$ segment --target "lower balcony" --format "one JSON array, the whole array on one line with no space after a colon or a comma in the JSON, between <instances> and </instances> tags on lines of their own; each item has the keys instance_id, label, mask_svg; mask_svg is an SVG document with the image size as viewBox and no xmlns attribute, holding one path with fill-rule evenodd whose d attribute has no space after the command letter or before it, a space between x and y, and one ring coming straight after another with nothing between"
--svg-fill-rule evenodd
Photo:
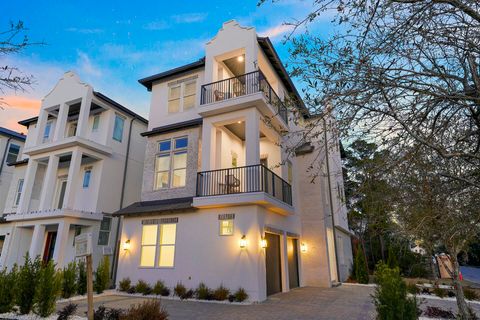
<instances>
[{"instance_id":1,"label":"lower balcony","mask_svg":"<svg viewBox=\"0 0 480 320\"><path fill-rule=\"evenodd\" d=\"M67 217L72 218L88 220L101 221L103 218L103 214L94 212L91 212L73 209L64 208L62 209L51 209L43 210L31 211L24 213L20 213L10 214L5 217L6 221L14 221L37 220L52 219L63 218Z\"/></svg>"},{"instance_id":2,"label":"lower balcony","mask_svg":"<svg viewBox=\"0 0 480 320\"><path fill-rule=\"evenodd\" d=\"M251 203L260 204L276 212L284 214L289 214L293 213L292 202L292 190L290 184L261 164L260 164L248 166L199 172L197 175L197 186L196 199L194 199L194 206L199 207L219 207L229 205L237 205Z\"/></svg>"}]
</instances>

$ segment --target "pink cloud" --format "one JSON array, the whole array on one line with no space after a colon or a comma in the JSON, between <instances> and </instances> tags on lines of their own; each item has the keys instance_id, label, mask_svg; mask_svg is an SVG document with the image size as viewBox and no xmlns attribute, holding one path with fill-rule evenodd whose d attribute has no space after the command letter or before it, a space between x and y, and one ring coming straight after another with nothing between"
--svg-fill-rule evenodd
<instances>
[{"instance_id":1,"label":"pink cloud","mask_svg":"<svg viewBox=\"0 0 480 320\"><path fill-rule=\"evenodd\" d=\"M38 115L38 111L41 105L41 100L28 98L19 96L7 96L2 98L2 109L0 109L0 126L13 130L26 133L26 128L23 126L18 124L18 121L33 117Z\"/></svg>"}]
</instances>

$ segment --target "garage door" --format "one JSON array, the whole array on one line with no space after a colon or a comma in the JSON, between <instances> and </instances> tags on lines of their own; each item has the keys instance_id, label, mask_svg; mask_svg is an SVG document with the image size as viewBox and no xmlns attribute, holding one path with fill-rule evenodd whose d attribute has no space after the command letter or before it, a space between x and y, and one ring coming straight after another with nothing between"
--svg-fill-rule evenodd
<instances>
[{"instance_id":1,"label":"garage door","mask_svg":"<svg viewBox=\"0 0 480 320\"><path fill-rule=\"evenodd\" d=\"M265 233L265 238L267 242L266 255L266 275L267 295L271 295L282 291L281 280L281 270L280 247L280 236L275 234L269 233Z\"/></svg>"}]
</instances>

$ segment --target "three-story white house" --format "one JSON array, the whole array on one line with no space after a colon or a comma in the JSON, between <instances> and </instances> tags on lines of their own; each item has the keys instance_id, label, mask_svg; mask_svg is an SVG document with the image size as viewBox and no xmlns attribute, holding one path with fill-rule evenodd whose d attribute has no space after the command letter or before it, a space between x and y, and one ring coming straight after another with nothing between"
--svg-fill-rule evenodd
<instances>
[{"instance_id":1,"label":"three-story white house","mask_svg":"<svg viewBox=\"0 0 480 320\"><path fill-rule=\"evenodd\" d=\"M301 286L329 286L347 278L352 261L351 242L343 196L343 184L338 143L332 139L333 135L318 128L322 134L310 141L300 141L288 134L299 130L315 118L308 112L269 39L257 36L255 29L240 26L236 21L227 21L205 48L205 57L195 62L139 80L152 94L148 131L141 134L148 138L143 176L141 200L113 214L122 217L121 241L116 282L128 277L134 282L141 279L152 284L161 279L171 288L179 282L193 289L201 282L214 289L222 284L233 291L240 287L246 288L251 301L262 301L269 295ZM288 96L296 100L301 110L298 121L292 121L295 116L282 101ZM313 184L309 167L322 172ZM297 146L295 154L290 155L285 152L287 146Z\"/></svg>"},{"instance_id":2,"label":"three-story white house","mask_svg":"<svg viewBox=\"0 0 480 320\"><path fill-rule=\"evenodd\" d=\"M114 212L140 199L140 195L146 140L139 134L147 129L147 120L97 91L90 85L81 81L74 72L66 72L51 92L44 97L38 117L20 121L28 130L22 160L13 163L15 169L4 209L5 216L0 228L4 242L0 258L0 267L11 267L14 263L21 264L27 251L31 257L39 256L43 261L54 260L59 269L75 258L74 237L83 233L92 232L94 251L93 260L96 265L103 255L113 255L117 226L116 220L105 214Z\"/></svg>"}]
</instances>

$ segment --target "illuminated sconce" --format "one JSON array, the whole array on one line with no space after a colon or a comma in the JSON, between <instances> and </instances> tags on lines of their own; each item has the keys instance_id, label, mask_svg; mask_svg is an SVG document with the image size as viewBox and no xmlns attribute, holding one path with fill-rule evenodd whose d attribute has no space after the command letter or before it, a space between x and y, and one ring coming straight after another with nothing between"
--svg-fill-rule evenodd
<instances>
[{"instance_id":1,"label":"illuminated sconce","mask_svg":"<svg viewBox=\"0 0 480 320\"><path fill-rule=\"evenodd\" d=\"M127 251L130 250L130 239L127 239L123 244L123 250Z\"/></svg>"},{"instance_id":2,"label":"illuminated sconce","mask_svg":"<svg viewBox=\"0 0 480 320\"><path fill-rule=\"evenodd\" d=\"M260 242L261 249L262 248L267 248L268 244L266 239L264 238L262 238Z\"/></svg>"},{"instance_id":3,"label":"illuminated sconce","mask_svg":"<svg viewBox=\"0 0 480 320\"><path fill-rule=\"evenodd\" d=\"M243 235L240 240L240 248L244 249L245 247L246 249L247 242L246 237L247 236Z\"/></svg>"},{"instance_id":4,"label":"illuminated sconce","mask_svg":"<svg viewBox=\"0 0 480 320\"><path fill-rule=\"evenodd\" d=\"M306 251L307 253L308 248L306 243L302 242L300 246L301 252L305 253Z\"/></svg>"},{"instance_id":5,"label":"illuminated sconce","mask_svg":"<svg viewBox=\"0 0 480 320\"><path fill-rule=\"evenodd\" d=\"M237 61L239 62L243 62L244 61L244 57L245 56L241 55L237 57Z\"/></svg>"}]
</instances>

